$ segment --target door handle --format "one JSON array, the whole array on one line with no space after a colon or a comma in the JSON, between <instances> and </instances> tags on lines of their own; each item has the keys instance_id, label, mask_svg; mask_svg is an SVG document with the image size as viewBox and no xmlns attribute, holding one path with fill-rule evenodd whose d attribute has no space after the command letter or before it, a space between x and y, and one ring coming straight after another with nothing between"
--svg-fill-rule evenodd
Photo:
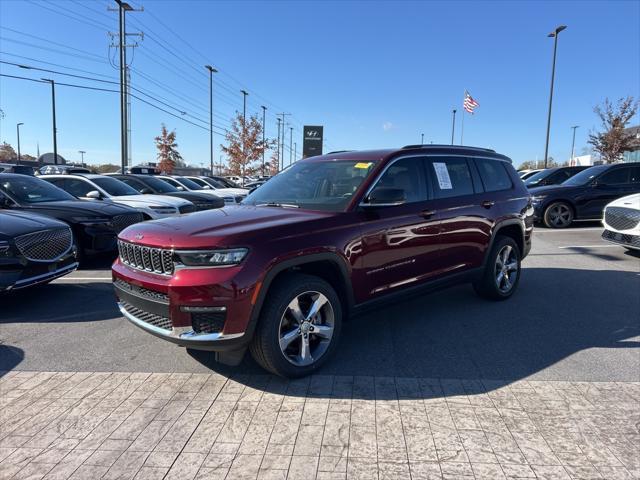
<instances>
[{"instance_id":1,"label":"door handle","mask_svg":"<svg viewBox=\"0 0 640 480\"><path fill-rule=\"evenodd\" d=\"M485 209L490 209L491 207L495 205L495 201L490 201L486 200L481 203L482 207L487 208Z\"/></svg>"},{"instance_id":2,"label":"door handle","mask_svg":"<svg viewBox=\"0 0 640 480\"><path fill-rule=\"evenodd\" d=\"M422 210L419 215L424 218L427 219L431 218L436 212L432 210Z\"/></svg>"}]
</instances>

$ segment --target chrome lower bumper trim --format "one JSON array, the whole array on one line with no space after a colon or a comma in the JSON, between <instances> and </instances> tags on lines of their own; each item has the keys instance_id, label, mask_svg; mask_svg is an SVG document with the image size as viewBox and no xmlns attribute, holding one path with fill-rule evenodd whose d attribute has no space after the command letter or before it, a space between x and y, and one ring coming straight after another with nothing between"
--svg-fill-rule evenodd
<instances>
[{"instance_id":1,"label":"chrome lower bumper trim","mask_svg":"<svg viewBox=\"0 0 640 480\"><path fill-rule=\"evenodd\" d=\"M48 281L50 281L63 276L72 272L77 269L78 263L76 262L68 266L55 271L21 280L17 282L7 290L16 290L22 288L24 288Z\"/></svg>"},{"instance_id":2,"label":"chrome lower bumper trim","mask_svg":"<svg viewBox=\"0 0 640 480\"><path fill-rule=\"evenodd\" d=\"M229 334L217 333L203 334L199 334L195 332L188 327L175 327L171 330L166 330L150 324L138 318L127 312L121 302L118 302L118 307L123 316L132 323L138 327L144 330L169 340L182 340L189 343L210 342L222 341L236 339L242 337L245 333Z\"/></svg>"}]
</instances>

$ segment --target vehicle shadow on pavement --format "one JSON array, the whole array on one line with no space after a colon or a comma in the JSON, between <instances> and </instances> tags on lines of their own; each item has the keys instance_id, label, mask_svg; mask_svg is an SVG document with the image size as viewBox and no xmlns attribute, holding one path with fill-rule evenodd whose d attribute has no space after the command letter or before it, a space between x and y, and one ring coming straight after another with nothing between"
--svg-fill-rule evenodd
<instances>
[{"instance_id":1,"label":"vehicle shadow on pavement","mask_svg":"<svg viewBox=\"0 0 640 480\"><path fill-rule=\"evenodd\" d=\"M0 369L0 378L6 374L7 372L12 370L21 363L25 355L23 350L19 348L12 346L8 345L0 344L0 365L3 365Z\"/></svg>"},{"instance_id":2,"label":"vehicle shadow on pavement","mask_svg":"<svg viewBox=\"0 0 640 480\"><path fill-rule=\"evenodd\" d=\"M59 284L55 283L7 293L1 297L2 307L0 311L0 325L7 323L90 322L116 318L121 315L117 307L112 285L110 281L106 282L67 284Z\"/></svg>"},{"instance_id":3,"label":"vehicle shadow on pavement","mask_svg":"<svg viewBox=\"0 0 640 480\"><path fill-rule=\"evenodd\" d=\"M566 379L569 366L555 364L574 355L582 380L611 381L637 380L640 369L639 341L640 329L640 315L633 316L630 312L640 312L640 277L636 272L543 268L525 268L519 290L511 299L503 302L489 302L477 297L470 286L461 286L412 299L352 318L344 325L340 344L336 355L318 371L320 375L372 376L463 379L494 379L511 382L537 375L538 379ZM240 367L227 367L214 362L212 353L188 351L192 357L217 372L232 377L264 373L247 354ZM612 349L595 355L580 355L584 350L595 349Z\"/></svg>"}]
</instances>

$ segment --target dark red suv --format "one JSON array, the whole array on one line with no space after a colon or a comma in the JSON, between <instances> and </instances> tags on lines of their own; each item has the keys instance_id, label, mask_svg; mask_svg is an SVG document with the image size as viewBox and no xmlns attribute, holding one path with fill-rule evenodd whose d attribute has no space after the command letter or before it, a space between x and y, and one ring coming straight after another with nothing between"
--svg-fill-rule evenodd
<instances>
[{"instance_id":1,"label":"dark red suv","mask_svg":"<svg viewBox=\"0 0 640 480\"><path fill-rule=\"evenodd\" d=\"M430 145L378 151L332 153L299 161L258 188L239 205L179 217L147 222L127 228L119 236L119 258L113 266L113 279L121 313L135 325L161 338L189 348L214 351L219 362L239 364L247 348L264 368L282 376L293 377L308 374L325 362L337 347L342 323L353 313L396 297L455 282L471 281L480 295L499 300L512 296L519 282L521 261L530 250L533 219L529 194L507 157L488 149Z\"/></svg>"}]
</instances>

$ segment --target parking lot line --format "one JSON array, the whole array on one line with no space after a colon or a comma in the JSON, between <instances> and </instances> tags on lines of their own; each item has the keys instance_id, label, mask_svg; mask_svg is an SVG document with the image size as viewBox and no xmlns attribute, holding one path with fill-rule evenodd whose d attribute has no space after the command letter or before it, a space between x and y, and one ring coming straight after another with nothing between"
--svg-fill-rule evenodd
<instances>
[{"instance_id":1,"label":"parking lot line","mask_svg":"<svg viewBox=\"0 0 640 480\"><path fill-rule=\"evenodd\" d=\"M597 245L581 245L565 246L561 246L557 248L561 249L582 248L620 248L620 246L618 245L599 244Z\"/></svg>"},{"instance_id":2,"label":"parking lot line","mask_svg":"<svg viewBox=\"0 0 640 480\"><path fill-rule=\"evenodd\" d=\"M574 233L588 231L601 231L605 227L590 227L586 228L564 229L552 229L538 228L534 228L534 233Z\"/></svg>"}]
</instances>

